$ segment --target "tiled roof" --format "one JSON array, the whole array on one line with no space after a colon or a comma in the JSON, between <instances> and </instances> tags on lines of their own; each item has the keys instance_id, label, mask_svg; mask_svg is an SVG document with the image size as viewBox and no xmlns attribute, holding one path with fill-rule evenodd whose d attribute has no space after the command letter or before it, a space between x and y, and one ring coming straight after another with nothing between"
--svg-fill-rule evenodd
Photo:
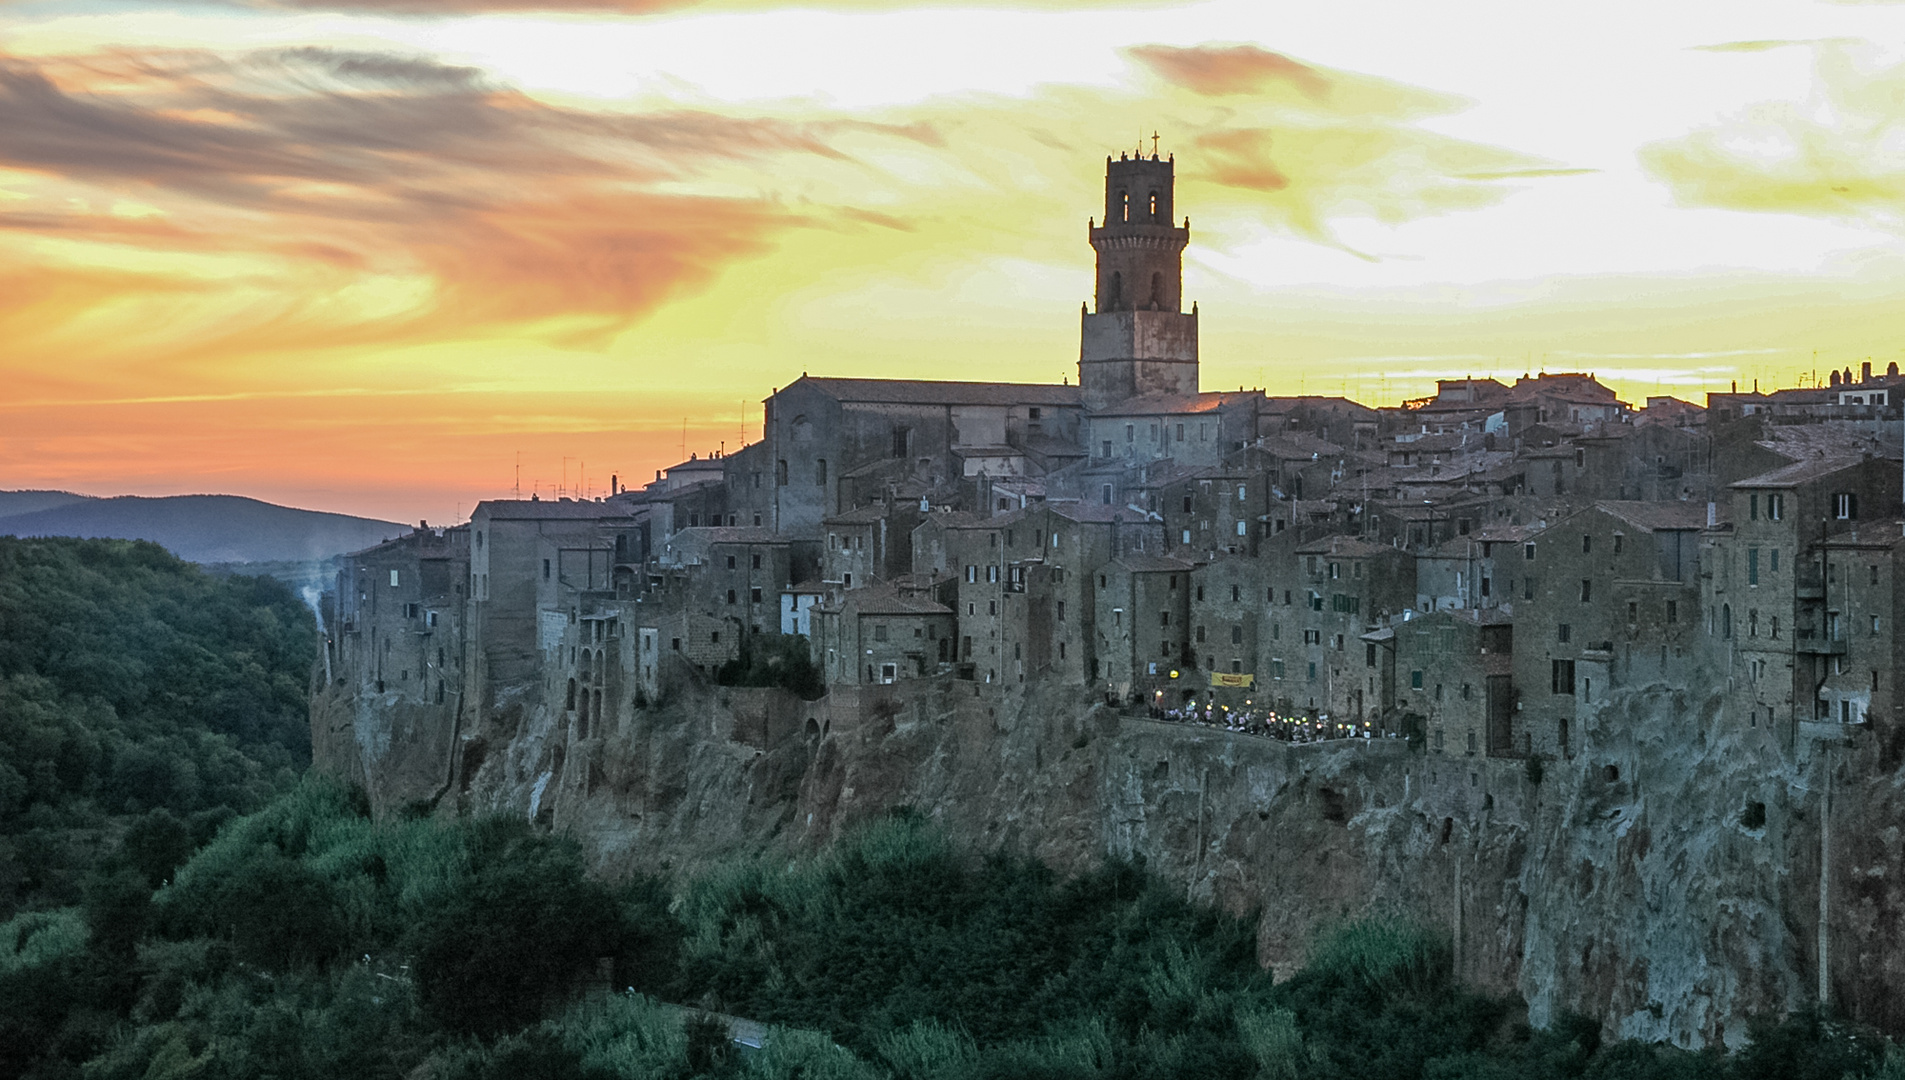
<instances>
[{"instance_id":1,"label":"tiled roof","mask_svg":"<svg viewBox=\"0 0 1905 1080\"><path fill-rule=\"evenodd\" d=\"M898 404L969 405L1038 405L1077 406L1081 404L1079 387L1067 385L880 379L822 378L804 376L794 386L807 385L842 402Z\"/></svg>"},{"instance_id":2,"label":"tiled roof","mask_svg":"<svg viewBox=\"0 0 1905 1080\"><path fill-rule=\"evenodd\" d=\"M1133 553L1120 556L1111 561L1114 565L1131 572L1184 572L1192 569L1192 564L1175 558L1155 556L1138 553Z\"/></svg>"},{"instance_id":3,"label":"tiled roof","mask_svg":"<svg viewBox=\"0 0 1905 1080\"><path fill-rule=\"evenodd\" d=\"M1110 417L1201 414L1213 412L1231 402L1263 398L1259 392L1249 391L1243 393L1231 392L1212 392L1193 395L1154 394L1141 396L1095 411L1094 416Z\"/></svg>"},{"instance_id":4,"label":"tiled roof","mask_svg":"<svg viewBox=\"0 0 1905 1080\"><path fill-rule=\"evenodd\" d=\"M890 586L883 585L849 592L842 598L841 613L851 616L914 615L953 615L952 610L946 606L920 596L902 595Z\"/></svg>"},{"instance_id":5,"label":"tiled roof","mask_svg":"<svg viewBox=\"0 0 1905 1080\"><path fill-rule=\"evenodd\" d=\"M1596 503L1598 507L1638 527L1652 531L1669 530L1691 530L1704 528L1706 524L1706 506L1702 503L1617 500L1603 500Z\"/></svg>"},{"instance_id":6,"label":"tiled roof","mask_svg":"<svg viewBox=\"0 0 1905 1080\"><path fill-rule=\"evenodd\" d=\"M1106 524L1110 523L1143 522L1149 517L1145 514L1122 505L1106 505L1100 502L1072 500L1053 500L1044 504L1055 515L1080 523Z\"/></svg>"},{"instance_id":7,"label":"tiled roof","mask_svg":"<svg viewBox=\"0 0 1905 1080\"><path fill-rule=\"evenodd\" d=\"M1864 455L1848 455L1805 459L1731 484L1732 488L1794 487L1841 471L1860 464L1866 459Z\"/></svg>"},{"instance_id":8,"label":"tiled roof","mask_svg":"<svg viewBox=\"0 0 1905 1080\"><path fill-rule=\"evenodd\" d=\"M487 500L479 503L472 516L485 515L492 520L582 520L619 518L628 516L628 507L621 505L590 501L561 499L563 500Z\"/></svg>"},{"instance_id":9,"label":"tiled roof","mask_svg":"<svg viewBox=\"0 0 1905 1080\"><path fill-rule=\"evenodd\" d=\"M864 525L877 523L889 516L890 508L883 504L872 504L867 506L858 507L823 519L822 525Z\"/></svg>"},{"instance_id":10,"label":"tiled roof","mask_svg":"<svg viewBox=\"0 0 1905 1080\"><path fill-rule=\"evenodd\" d=\"M1298 547L1294 553L1299 555L1326 554L1350 557L1371 557L1396 554L1397 549L1387 545L1373 543L1353 536L1335 535Z\"/></svg>"},{"instance_id":11,"label":"tiled roof","mask_svg":"<svg viewBox=\"0 0 1905 1080\"><path fill-rule=\"evenodd\" d=\"M711 544L788 544L789 540L769 528L744 526L705 526L682 529L675 534L674 540L699 539Z\"/></svg>"}]
</instances>

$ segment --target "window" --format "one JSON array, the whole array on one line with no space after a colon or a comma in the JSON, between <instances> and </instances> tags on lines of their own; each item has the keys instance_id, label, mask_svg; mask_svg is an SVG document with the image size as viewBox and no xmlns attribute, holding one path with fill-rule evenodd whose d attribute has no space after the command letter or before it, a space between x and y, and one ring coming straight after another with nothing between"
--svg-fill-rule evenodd
<instances>
[{"instance_id":1,"label":"window","mask_svg":"<svg viewBox=\"0 0 1905 1080\"><path fill-rule=\"evenodd\" d=\"M1614 554L1622 554L1624 547L1624 534L1616 532L1613 536L1613 550Z\"/></svg>"},{"instance_id":2,"label":"window","mask_svg":"<svg viewBox=\"0 0 1905 1080\"><path fill-rule=\"evenodd\" d=\"M1200 625L1195 628L1194 639L1197 643L1202 643L1206 640L1205 633L1205 627Z\"/></svg>"},{"instance_id":3,"label":"window","mask_svg":"<svg viewBox=\"0 0 1905 1080\"><path fill-rule=\"evenodd\" d=\"M1575 682L1574 661L1570 659L1553 659L1551 663L1551 692L1557 695L1573 695L1575 691Z\"/></svg>"},{"instance_id":4,"label":"window","mask_svg":"<svg viewBox=\"0 0 1905 1080\"><path fill-rule=\"evenodd\" d=\"M892 457L901 458L910 456L912 447L911 429L906 427L897 427L893 429L892 444Z\"/></svg>"},{"instance_id":5,"label":"window","mask_svg":"<svg viewBox=\"0 0 1905 1080\"><path fill-rule=\"evenodd\" d=\"M1419 670L1413 670L1410 677L1411 681L1411 688L1417 690L1423 689L1424 683L1423 671Z\"/></svg>"},{"instance_id":6,"label":"window","mask_svg":"<svg viewBox=\"0 0 1905 1080\"><path fill-rule=\"evenodd\" d=\"M1869 566L1869 584L1874 585L1879 585L1879 566L1875 564Z\"/></svg>"},{"instance_id":7,"label":"window","mask_svg":"<svg viewBox=\"0 0 1905 1080\"><path fill-rule=\"evenodd\" d=\"M399 587L399 571L393 568L389 573L389 582L391 587Z\"/></svg>"},{"instance_id":8,"label":"window","mask_svg":"<svg viewBox=\"0 0 1905 1080\"><path fill-rule=\"evenodd\" d=\"M737 561L736 556L732 555L725 556L725 565L727 570L733 570L737 568Z\"/></svg>"},{"instance_id":9,"label":"window","mask_svg":"<svg viewBox=\"0 0 1905 1080\"><path fill-rule=\"evenodd\" d=\"M776 465L776 482L777 486L788 486L788 463L786 459L778 459Z\"/></svg>"},{"instance_id":10,"label":"window","mask_svg":"<svg viewBox=\"0 0 1905 1080\"><path fill-rule=\"evenodd\" d=\"M889 640L889 635L888 626L882 622L874 626L873 631L874 640L878 642L884 642Z\"/></svg>"},{"instance_id":11,"label":"window","mask_svg":"<svg viewBox=\"0 0 1905 1080\"><path fill-rule=\"evenodd\" d=\"M1243 644L1243 629L1241 625L1233 625L1231 629L1231 640L1232 644Z\"/></svg>"},{"instance_id":12,"label":"window","mask_svg":"<svg viewBox=\"0 0 1905 1080\"><path fill-rule=\"evenodd\" d=\"M1168 627L1170 624L1170 612L1167 610L1159 612L1160 618L1159 625L1162 627Z\"/></svg>"},{"instance_id":13,"label":"window","mask_svg":"<svg viewBox=\"0 0 1905 1080\"><path fill-rule=\"evenodd\" d=\"M1668 600L1666 603L1666 622L1670 624L1675 624L1678 620L1678 608L1676 600ZM1777 621L1775 618L1775 636L1777 636Z\"/></svg>"},{"instance_id":14,"label":"window","mask_svg":"<svg viewBox=\"0 0 1905 1080\"><path fill-rule=\"evenodd\" d=\"M737 594L736 590L730 589L726 591L726 603L731 605L737 603Z\"/></svg>"},{"instance_id":15,"label":"window","mask_svg":"<svg viewBox=\"0 0 1905 1080\"><path fill-rule=\"evenodd\" d=\"M1571 625L1566 623L1560 623L1557 628L1557 641L1560 643L1568 643L1571 639Z\"/></svg>"},{"instance_id":16,"label":"window","mask_svg":"<svg viewBox=\"0 0 1905 1080\"><path fill-rule=\"evenodd\" d=\"M1857 515L1856 495L1849 493L1834 494L1834 515L1837 520L1855 520Z\"/></svg>"},{"instance_id":17,"label":"window","mask_svg":"<svg viewBox=\"0 0 1905 1080\"><path fill-rule=\"evenodd\" d=\"M1524 557L1526 561L1534 561L1536 557L1536 545L1532 542L1524 544Z\"/></svg>"},{"instance_id":18,"label":"window","mask_svg":"<svg viewBox=\"0 0 1905 1080\"><path fill-rule=\"evenodd\" d=\"M1110 505L1113 500L1113 489L1112 485L1107 483L1102 485L1101 490L1101 501L1103 505ZM1110 444L1106 442L1107 456L1109 456L1109 448Z\"/></svg>"},{"instance_id":19,"label":"window","mask_svg":"<svg viewBox=\"0 0 1905 1080\"><path fill-rule=\"evenodd\" d=\"M1130 444L1135 442L1135 424L1125 424L1125 434L1126 442Z\"/></svg>"},{"instance_id":20,"label":"window","mask_svg":"<svg viewBox=\"0 0 1905 1080\"><path fill-rule=\"evenodd\" d=\"M758 604L763 601L763 592L761 588L756 587L751 589L751 603Z\"/></svg>"},{"instance_id":21,"label":"window","mask_svg":"<svg viewBox=\"0 0 1905 1080\"><path fill-rule=\"evenodd\" d=\"M1591 554L1592 548L1592 538L1590 534L1582 534L1582 550L1583 554Z\"/></svg>"},{"instance_id":22,"label":"window","mask_svg":"<svg viewBox=\"0 0 1905 1080\"><path fill-rule=\"evenodd\" d=\"M1638 603L1631 600L1628 604L1628 621L1630 625L1637 624L1638 620Z\"/></svg>"},{"instance_id":23,"label":"window","mask_svg":"<svg viewBox=\"0 0 1905 1080\"><path fill-rule=\"evenodd\" d=\"M1030 407L1028 410L1028 417L1032 420L1037 420L1041 419L1042 413L1040 407Z\"/></svg>"},{"instance_id":24,"label":"window","mask_svg":"<svg viewBox=\"0 0 1905 1080\"><path fill-rule=\"evenodd\" d=\"M544 580L550 580L552 571L551 559L542 559L542 575Z\"/></svg>"},{"instance_id":25,"label":"window","mask_svg":"<svg viewBox=\"0 0 1905 1080\"><path fill-rule=\"evenodd\" d=\"M1586 603L1591 602L1592 590L1592 579L1581 579L1581 602Z\"/></svg>"},{"instance_id":26,"label":"window","mask_svg":"<svg viewBox=\"0 0 1905 1080\"><path fill-rule=\"evenodd\" d=\"M1759 549L1754 547L1747 550L1747 569L1748 583L1750 587L1756 587L1759 583Z\"/></svg>"},{"instance_id":27,"label":"window","mask_svg":"<svg viewBox=\"0 0 1905 1080\"><path fill-rule=\"evenodd\" d=\"M1767 508L1768 516L1771 520L1778 521L1783 519L1783 494L1767 494Z\"/></svg>"},{"instance_id":28,"label":"window","mask_svg":"<svg viewBox=\"0 0 1905 1080\"><path fill-rule=\"evenodd\" d=\"M1749 495L1749 520L1759 520L1759 493L1753 493Z\"/></svg>"},{"instance_id":29,"label":"window","mask_svg":"<svg viewBox=\"0 0 1905 1080\"><path fill-rule=\"evenodd\" d=\"M1524 589L1523 596L1524 600L1533 600L1534 580L1532 577L1527 577L1522 580Z\"/></svg>"},{"instance_id":30,"label":"window","mask_svg":"<svg viewBox=\"0 0 1905 1080\"><path fill-rule=\"evenodd\" d=\"M1779 570L1779 549L1773 548L1769 550L1769 573L1777 574Z\"/></svg>"}]
</instances>

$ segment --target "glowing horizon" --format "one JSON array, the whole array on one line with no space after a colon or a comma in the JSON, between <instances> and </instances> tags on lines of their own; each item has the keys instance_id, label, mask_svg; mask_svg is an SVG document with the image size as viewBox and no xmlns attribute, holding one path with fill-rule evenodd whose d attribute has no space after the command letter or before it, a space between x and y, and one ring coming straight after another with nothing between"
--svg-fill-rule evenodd
<instances>
[{"instance_id":1,"label":"glowing horizon","mask_svg":"<svg viewBox=\"0 0 1905 1080\"><path fill-rule=\"evenodd\" d=\"M758 436L761 399L802 374L1056 382L1075 376L1077 311L1092 282L1085 222L1098 209L1104 159L1159 131L1193 227L1184 294L1201 305L1204 387L1337 394L1384 405L1429 392L1435 378L1591 370L1630 401L1750 385L1789 386L1828 370L1905 360L1904 3L1709 3L1557 13L1486 1L1433 12L1387 0L1282 14L1251 3L779 4L426 0L400 15L350 1L158 6L45 0L0 7L0 486L111 495L217 491L401 521L465 517L478 499L524 492L624 480Z\"/></svg>"}]
</instances>

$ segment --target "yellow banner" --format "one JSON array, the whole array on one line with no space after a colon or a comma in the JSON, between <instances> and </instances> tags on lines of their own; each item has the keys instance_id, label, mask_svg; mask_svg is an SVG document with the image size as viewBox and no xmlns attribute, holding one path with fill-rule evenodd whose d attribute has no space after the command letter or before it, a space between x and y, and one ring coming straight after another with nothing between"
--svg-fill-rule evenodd
<instances>
[{"instance_id":1,"label":"yellow banner","mask_svg":"<svg viewBox=\"0 0 1905 1080\"><path fill-rule=\"evenodd\" d=\"M1210 677L1210 684L1212 688L1223 687L1242 687L1246 688L1254 686L1254 674L1240 674L1213 672Z\"/></svg>"}]
</instances>

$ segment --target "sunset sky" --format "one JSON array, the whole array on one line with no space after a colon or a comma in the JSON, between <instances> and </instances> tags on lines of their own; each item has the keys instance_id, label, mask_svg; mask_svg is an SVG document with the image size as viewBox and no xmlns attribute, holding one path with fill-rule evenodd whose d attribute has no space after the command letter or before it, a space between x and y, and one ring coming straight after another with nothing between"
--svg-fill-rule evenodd
<instances>
[{"instance_id":1,"label":"sunset sky","mask_svg":"<svg viewBox=\"0 0 1905 1080\"><path fill-rule=\"evenodd\" d=\"M637 484L681 456L758 438L761 399L802 374L1047 381L1075 375L1079 305L1092 290L1086 219L1100 207L1104 157L1151 141L1178 160L1178 208L1193 222L1184 293L1201 305L1204 387L1342 394L1376 405L1427 392L1437 376L1592 370L1632 400L1751 384L1786 385L1866 360L1905 362L1905 3L1309 1L931 3L644 0L292 0L191 4L0 0L0 488L62 488L95 494L221 492L400 520L450 521L514 486L604 492L611 473Z\"/></svg>"}]
</instances>

